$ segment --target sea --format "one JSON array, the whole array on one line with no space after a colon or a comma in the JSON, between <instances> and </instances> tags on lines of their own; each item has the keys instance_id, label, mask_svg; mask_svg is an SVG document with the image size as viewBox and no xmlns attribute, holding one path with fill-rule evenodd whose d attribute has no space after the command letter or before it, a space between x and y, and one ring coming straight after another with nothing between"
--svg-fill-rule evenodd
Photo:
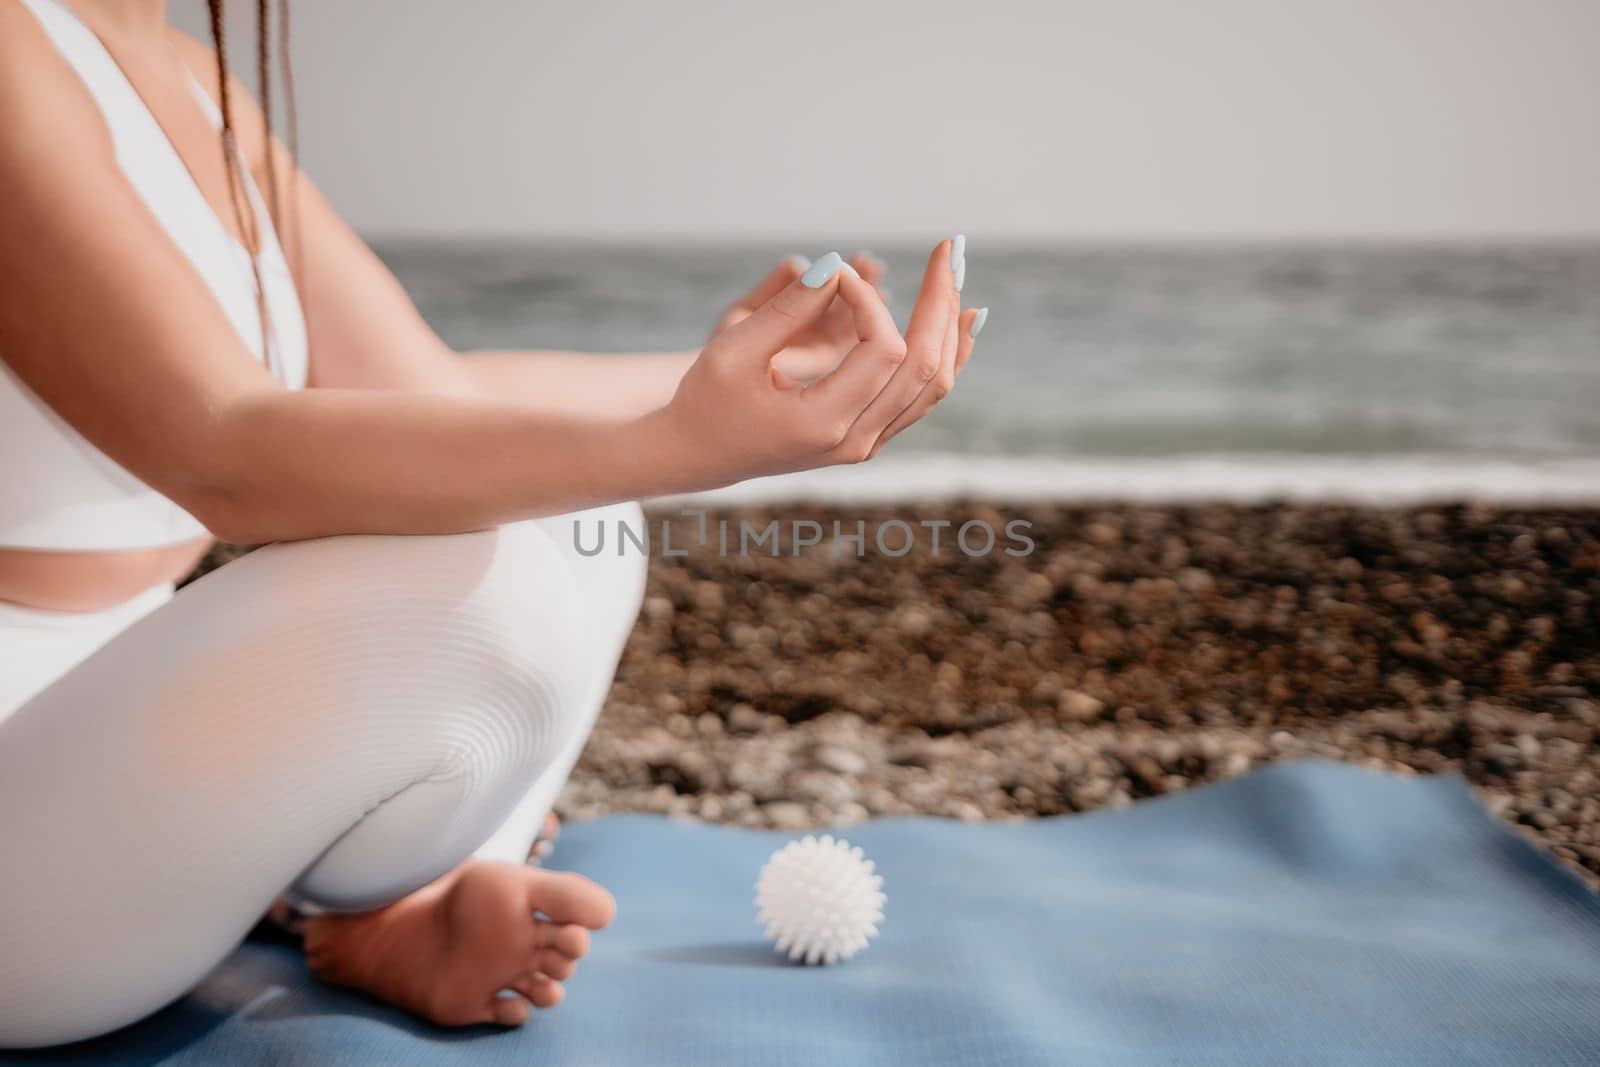
<instances>
[{"instance_id":1,"label":"sea","mask_svg":"<svg viewBox=\"0 0 1600 1067\"><path fill-rule=\"evenodd\" d=\"M1009 500L1344 500L1371 503L1480 500L1497 503L1600 503L1600 244L1445 246L989 246L971 234L965 303L992 309L985 332L953 395L871 463L749 482L710 495L726 502L895 501L975 496ZM817 254L826 249L561 245L529 241L382 241L377 247L437 332L456 348L542 348L603 352L689 348L700 345L720 312L787 252ZM925 251L878 247L895 316L906 322Z\"/></svg>"}]
</instances>

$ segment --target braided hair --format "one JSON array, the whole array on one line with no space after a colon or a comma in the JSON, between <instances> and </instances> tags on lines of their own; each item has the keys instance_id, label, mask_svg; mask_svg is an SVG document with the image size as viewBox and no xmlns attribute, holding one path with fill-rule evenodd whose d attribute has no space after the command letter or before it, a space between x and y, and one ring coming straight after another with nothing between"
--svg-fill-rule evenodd
<instances>
[{"instance_id":1,"label":"braided hair","mask_svg":"<svg viewBox=\"0 0 1600 1067\"><path fill-rule=\"evenodd\" d=\"M294 162L298 154L298 137L292 68L289 56L289 0L257 0L257 70L261 108L264 120L263 143L268 214L288 254L295 274L299 274L299 246L294 209ZM223 0L207 0L211 31L218 62L218 98L221 117L221 145L230 201L238 231L250 258L262 330L262 355L272 369L273 365L269 319L260 264L263 237L254 211L245 209L248 201L244 179L246 165L238 147L233 119ZM287 143L291 173L281 182L273 137L273 55L274 21L279 42L278 55L287 121Z\"/></svg>"}]
</instances>

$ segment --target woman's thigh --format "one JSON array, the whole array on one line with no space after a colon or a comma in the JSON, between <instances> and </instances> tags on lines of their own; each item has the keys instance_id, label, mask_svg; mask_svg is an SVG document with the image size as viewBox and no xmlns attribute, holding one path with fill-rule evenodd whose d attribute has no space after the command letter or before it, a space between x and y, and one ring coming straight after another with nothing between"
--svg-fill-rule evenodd
<instances>
[{"instance_id":1,"label":"woman's thigh","mask_svg":"<svg viewBox=\"0 0 1600 1067\"><path fill-rule=\"evenodd\" d=\"M567 551L545 526L524 522L492 531L447 537L343 537L264 548L204 578L118 636L0 723L0 915L0 1045L54 1043L130 1022L182 993L238 941L281 890L298 880L303 893L335 907L372 907L424 884L461 860L499 824L583 725L597 670L582 631L589 612Z\"/></svg>"}]
</instances>

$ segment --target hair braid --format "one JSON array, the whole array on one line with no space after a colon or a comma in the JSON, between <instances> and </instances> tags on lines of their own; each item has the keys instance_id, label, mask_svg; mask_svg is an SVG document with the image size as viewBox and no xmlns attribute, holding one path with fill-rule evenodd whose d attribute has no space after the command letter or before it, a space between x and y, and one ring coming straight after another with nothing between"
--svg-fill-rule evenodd
<instances>
[{"instance_id":1,"label":"hair braid","mask_svg":"<svg viewBox=\"0 0 1600 1067\"><path fill-rule=\"evenodd\" d=\"M245 179L247 165L239 149L233 122L223 0L207 0L210 23L218 64L218 94L224 164L230 203L241 240L249 254L261 327L263 359L273 374L279 374L278 355L274 353L270 318L260 262L264 238L255 210L247 210L249 201ZM258 60L259 89L264 120L264 154L267 183L267 206L269 219L280 228L282 200L272 134L271 39L271 0L257 0ZM282 0L278 23L287 34L287 0ZM286 79L289 71L285 46L283 63Z\"/></svg>"},{"instance_id":2,"label":"hair braid","mask_svg":"<svg viewBox=\"0 0 1600 1067\"><path fill-rule=\"evenodd\" d=\"M278 204L274 204L274 221L281 241L285 246L292 272L297 279L301 277L301 264L296 190L299 152L299 132L291 49L289 0L278 0L278 25L277 30L279 66L283 92L286 144L290 169L288 177L289 188L281 219L278 213ZM262 82L269 80L269 73L263 67Z\"/></svg>"}]
</instances>

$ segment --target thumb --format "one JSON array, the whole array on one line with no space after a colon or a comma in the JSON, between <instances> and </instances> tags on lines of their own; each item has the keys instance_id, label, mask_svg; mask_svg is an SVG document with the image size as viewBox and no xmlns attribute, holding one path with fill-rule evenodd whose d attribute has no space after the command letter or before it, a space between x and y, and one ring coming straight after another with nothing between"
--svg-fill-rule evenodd
<instances>
[{"instance_id":1,"label":"thumb","mask_svg":"<svg viewBox=\"0 0 1600 1067\"><path fill-rule=\"evenodd\" d=\"M837 252L830 252L815 261L803 275L783 288L745 318L729 327L716 337L708 348L759 356L764 361L783 349L796 332L819 317L831 306L837 291L839 271L846 266Z\"/></svg>"}]
</instances>

